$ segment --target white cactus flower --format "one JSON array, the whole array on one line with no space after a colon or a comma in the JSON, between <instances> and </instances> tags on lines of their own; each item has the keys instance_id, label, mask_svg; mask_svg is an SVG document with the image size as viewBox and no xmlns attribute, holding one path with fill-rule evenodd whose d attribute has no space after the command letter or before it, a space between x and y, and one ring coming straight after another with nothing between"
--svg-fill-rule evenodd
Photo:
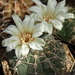
<instances>
[{"instance_id":1,"label":"white cactus flower","mask_svg":"<svg viewBox=\"0 0 75 75\"><path fill-rule=\"evenodd\" d=\"M63 26L62 23L62 21L63 23L65 19L74 18L74 14L70 13L66 13L68 12L68 7L65 6L66 1L64 0L58 4L57 5L57 1L55 0L48 0L48 1L47 5L41 3L40 0L31 0L34 1L37 5L38 6L33 6L29 8L29 10L37 14L38 16L37 20L39 21L43 21L43 22L45 25L45 30L43 31L49 32L47 33L52 34L53 26L58 30L61 30Z\"/></svg>"},{"instance_id":2,"label":"white cactus flower","mask_svg":"<svg viewBox=\"0 0 75 75\"><path fill-rule=\"evenodd\" d=\"M35 25L34 26L35 18L36 15L34 13L29 16L27 14L26 17L23 21L22 23L22 20L15 14L12 15L14 21L16 25L17 26L13 25L9 25L3 32L4 32L8 33L12 35L10 38L4 39L2 42L2 44L5 48L7 46L6 50L8 51L12 51L10 50L15 49L15 53L18 58L21 58L19 57L27 55L30 50L34 50L32 51L36 50L40 50L44 49L40 46L44 46L45 43L43 39L42 38L38 38L41 34L42 36L42 34L44 30L44 25L42 25L40 26L39 24Z\"/></svg>"}]
</instances>

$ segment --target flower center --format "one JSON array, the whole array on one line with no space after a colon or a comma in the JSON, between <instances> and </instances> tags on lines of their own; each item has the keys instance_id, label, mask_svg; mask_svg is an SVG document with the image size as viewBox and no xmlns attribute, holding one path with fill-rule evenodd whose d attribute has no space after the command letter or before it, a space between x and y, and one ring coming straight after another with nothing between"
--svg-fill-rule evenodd
<instances>
[{"instance_id":1,"label":"flower center","mask_svg":"<svg viewBox=\"0 0 75 75\"><path fill-rule=\"evenodd\" d=\"M43 17L46 22L47 22L51 19L55 19L54 18L53 16L48 14L49 15L44 15Z\"/></svg>"},{"instance_id":2,"label":"flower center","mask_svg":"<svg viewBox=\"0 0 75 75\"><path fill-rule=\"evenodd\" d=\"M26 43L27 44L33 41L34 39L33 37L32 39L32 34L30 33L25 33L20 36L20 40L21 44Z\"/></svg>"}]
</instances>

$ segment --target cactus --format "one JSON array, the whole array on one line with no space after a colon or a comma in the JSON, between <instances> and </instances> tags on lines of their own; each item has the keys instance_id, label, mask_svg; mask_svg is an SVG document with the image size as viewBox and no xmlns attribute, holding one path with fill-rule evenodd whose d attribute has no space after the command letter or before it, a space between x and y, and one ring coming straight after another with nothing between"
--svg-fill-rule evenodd
<instances>
[{"instance_id":1,"label":"cactus","mask_svg":"<svg viewBox=\"0 0 75 75\"><path fill-rule=\"evenodd\" d=\"M7 22L11 22L12 21L11 16L14 12L16 14L20 17L21 17L22 20L25 16L26 15L31 13L32 12L28 11L28 8L36 4L32 1L30 0L0 0L0 7L1 5L0 10L3 10L1 11L0 12L0 16L2 13L3 17L4 18L0 18L4 20L3 21L7 23Z\"/></svg>"},{"instance_id":2,"label":"cactus","mask_svg":"<svg viewBox=\"0 0 75 75\"><path fill-rule=\"evenodd\" d=\"M43 50L40 50L36 51L38 50L32 51L30 50L28 54L27 55L22 57L18 59L15 54L15 50L13 50L7 53L4 59L6 59L9 65L9 69L11 70L12 75L55 75L59 74L62 69L65 68L65 63L66 59L65 56L66 58L65 52L63 48L63 44L58 40L55 40L54 36L53 35L58 36L59 37L63 40L69 41L72 40L73 37L75 33L73 27L74 29L74 19L68 19L70 20L66 20L64 24L63 22L64 25L61 31L57 31L55 30L56 33L52 35L46 34L47 33L43 32L44 34L41 34L43 35L39 37L42 38L45 42L45 47L44 45ZM74 10L72 9L68 12L72 12ZM9 3L12 1L8 0ZM14 0L18 2L20 1L16 0ZM25 14L21 16L21 17L23 16L23 18ZM22 1L24 0L19 0ZM48 0L44 0L46 1ZM17 10L16 8L15 10ZM27 38L23 38L25 39ZM24 41L26 40L22 40Z\"/></svg>"},{"instance_id":3,"label":"cactus","mask_svg":"<svg viewBox=\"0 0 75 75\"><path fill-rule=\"evenodd\" d=\"M75 35L75 19L67 19L69 20L65 20L64 24L63 22L63 27L61 31L58 31L54 30L54 35L61 40L68 42L74 39L75 39L74 37ZM75 9L73 7L69 7L69 11L67 12L75 14Z\"/></svg>"},{"instance_id":4,"label":"cactus","mask_svg":"<svg viewBox=\"0 0 75 75\"><path fill-rule=\"evenodd\" d=\"M12 51L7 53L6 57L9 63L10 68L12 71L13 75L54 75L61 71L64 66L65 60L65 53L61 43L60 42L55 40L52 35L46 35L48 34L41 36L45 41L46 42L45 46L44 46L42 51L28 52L30 53L26 56L19 59L16 58L14 50L12 50Z\"/></svg>"}]
</instances>

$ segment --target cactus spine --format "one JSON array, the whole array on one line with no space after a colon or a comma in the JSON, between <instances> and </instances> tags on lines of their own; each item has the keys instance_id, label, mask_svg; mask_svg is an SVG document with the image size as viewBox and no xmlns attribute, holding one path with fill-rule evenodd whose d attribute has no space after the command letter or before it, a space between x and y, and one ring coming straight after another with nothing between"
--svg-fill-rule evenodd
<instances>
[{"instance_id":1,"label":"cactus spine","mask_svg":"<svg viewBox=\"0 0 75 75\"><path fill-rule=\"evenodd\" d=\"M26 56L19 59L17 59L15 55L14 50L8 53L7 54L8 61L10 66L10 68L12 71L13 75L54 75L58 73L60 71L61 71L64 66L65 58L65 53L61 43L60 42L55 40L52 35L45 35L41 37L46 41L46 42L45 46L44 46L42 51L39 51L31 52ZM10 56L11 54L11 58Z\"/></svg>"}]
</instances>

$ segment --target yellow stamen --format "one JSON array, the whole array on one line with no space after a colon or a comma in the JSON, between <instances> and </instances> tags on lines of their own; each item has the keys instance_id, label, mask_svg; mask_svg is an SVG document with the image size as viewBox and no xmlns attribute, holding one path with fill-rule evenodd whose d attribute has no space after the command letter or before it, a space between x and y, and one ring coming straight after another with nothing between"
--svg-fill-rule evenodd
<instances>
[{"instance_id":1,"label":"yellow stamen","mask_svg":"<svg viewBox=\"0 0 75 75\"><path fill-rule=\"evenodd\" d=\"M21 44L26 43L27 44L33 41L34 39L33 37L32 39L32 34L30 33L25 33L20 36L20 40Z\"/></svg>"},{"instance_id":2,"label":"yellow stamen","mask_svg":"<svg viewBox=\"0 0 75 75\"><path fill-rule=\"evenodd\" d=\"M44 15L43 17L46 22L47 22L51 19L55 19L54 18L53 16L48 14L49 15Z\"/></svg>"}]
</instances>

